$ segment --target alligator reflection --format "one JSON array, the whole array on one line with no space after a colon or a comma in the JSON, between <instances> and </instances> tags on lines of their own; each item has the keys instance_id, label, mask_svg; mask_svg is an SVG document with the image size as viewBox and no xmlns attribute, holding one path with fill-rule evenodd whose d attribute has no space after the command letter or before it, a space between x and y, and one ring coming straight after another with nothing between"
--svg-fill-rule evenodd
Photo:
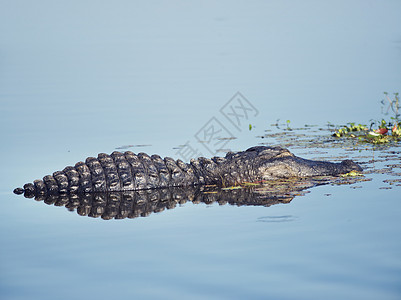
<instances>
[{"instance_id":1,"label":"alligator reflection","mask_svg":"<svg viewBox=\"0 0 401 300\"><path fill-rule=\"evenodd\" d=\"M179 205L187 202L208 204L217 203L221 205L228 204L240 206L270 206L275 204L291 202L295 196L302 195L310 188L319 185L333 183L328 177L325 178L312 178L301 180L296 180L274 181L257 186L226 189L218 189L214 187L203 186L201 187L179 187L164 189L158 189L135 191L78 194L44 195L25 194L25 198L33 198L38 201L44 201L47 205L64 206L71 211L76 211L79 215L92 217L96 218L100 217L105 220L144 217L148 216L153 213L161 212L166 209L171 209Z\"/></svg>"}]
</instances>

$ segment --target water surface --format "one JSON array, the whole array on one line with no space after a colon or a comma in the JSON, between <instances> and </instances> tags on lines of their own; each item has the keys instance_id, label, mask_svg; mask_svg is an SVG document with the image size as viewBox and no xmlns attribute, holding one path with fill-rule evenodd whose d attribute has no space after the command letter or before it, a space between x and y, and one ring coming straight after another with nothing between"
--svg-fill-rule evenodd
<instances>
[{"instance_id":1,"label":"water surface","mask_svg":"<svg viewBox=\"0 0 401 300\"><path fill-rule=\"evenodd\" d=\"M374 173L369 175L372 180L349 186L320 186L286 204L260 207L186 203L179 207L143 218L116 220L82 217L61 207L50 206L11 194L14 188L100 152L110 153L120 146L135 145L129 150L179 158L179 146L188 142L206 156L212 155L195 136L213 116L234 138L224 145L225 149L240 150L268 141L262 137L275 121L297 127L312 124L363 122L381 118L380 103L384 92L400 92L401 72L401 30L399 25L400 1L235 1L187 3L183 1L115 2L81 1L3 1L0 10L0 157L1 239L0 299L54 299L124 297L147 299L245 299L399 299L401 295L401 264L399 187L383 182L395 175ZM236 126L220 111L238 91L257 109ZM293 142L292 150L306 157L373 156L371 149L361 153L335 149L319 154L297 147ZM374 167L385 168L385 158ZM378 150L374 156L391 155ZM279 144L278 140L268 139L269 143ZM395 157L391 163L400 163Z\"/></svg>"}]
</instances>

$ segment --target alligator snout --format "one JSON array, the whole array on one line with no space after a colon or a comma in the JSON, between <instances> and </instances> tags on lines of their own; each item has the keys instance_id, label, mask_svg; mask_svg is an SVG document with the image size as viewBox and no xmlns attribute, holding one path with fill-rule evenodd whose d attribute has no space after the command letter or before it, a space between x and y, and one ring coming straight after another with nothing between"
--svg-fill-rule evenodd
<instances>
[{"instance_id":1,"label":"alligator snout","mask_svg":"<svg viewBox=\"0 0 401 300\"><path fill-rule=\"evenodd\" d=\"M358 164L351 160L346 159L348 160L342 160L341 164L344 168L344 173L347 173L352 171L356 171L360 172L364 170L358 165Z\"/></svg>"}]
</instances>

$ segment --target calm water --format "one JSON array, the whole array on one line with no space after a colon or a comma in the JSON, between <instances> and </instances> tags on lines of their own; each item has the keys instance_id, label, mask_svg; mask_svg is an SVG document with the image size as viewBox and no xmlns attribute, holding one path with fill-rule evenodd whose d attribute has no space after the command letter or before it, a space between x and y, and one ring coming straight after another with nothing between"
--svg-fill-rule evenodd
<instances>
[{"instance_id":1,"label":"calm water","mask_svg":"<svg viewBox=\"0 0 401 300\"><path fill-rule=\"evenodd\" d=\"M362 189L345 186L321 186L287 204L264 207L238 207L187 203L179 207L143 218L106 221L77 215L61 207L50 206L11 194L13 188L100 152L110 153L119 147L134 145L130 150L180 158L189 154L210 156L220 149L241 150L265 141L258 138L273 122L290 120L292 125L362 122L381 118L380 101L384 92L400 92L401 84L401 1L218 1L187 2L183 1L109 1L2 1L0 5L0 183L0 232L2 243L0 253L0 299L52 299L130 297L145 299L267 299L397 299L401 298L400 186L382 190L387 175L372 174L373 181L361 183ZM209 136L211 129L220 130L220 135ZM182 152L184 143L193 151Z\"/></svg>"}]
</instances>

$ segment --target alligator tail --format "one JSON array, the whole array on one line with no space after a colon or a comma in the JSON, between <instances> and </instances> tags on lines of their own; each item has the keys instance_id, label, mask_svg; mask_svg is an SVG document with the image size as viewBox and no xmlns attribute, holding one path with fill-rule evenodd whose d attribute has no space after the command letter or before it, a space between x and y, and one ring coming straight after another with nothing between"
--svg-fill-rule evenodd
<instances>
[{"instance_id":1,"label":"alligator tail","mask_svg":"<svg viewBox=\"0 0 401 300\"><path fill-rule=\"evenodd\" d=\"M116 151L109 155L102 153L97 156L97 158L91 157L87 158L84 162L78 162L73 166L69 166L60 171L55 172L40 179L27 184L14 190L15 194L38 195L88 193L97 192L131 191L176 186L183 186L197 183L197 179L191 166L179 160L176 161L171 158L167 157L163 159L157 155L148 156L144 153L135 154L130 151L122 153Z\"/></svg>"}]
</instances>

